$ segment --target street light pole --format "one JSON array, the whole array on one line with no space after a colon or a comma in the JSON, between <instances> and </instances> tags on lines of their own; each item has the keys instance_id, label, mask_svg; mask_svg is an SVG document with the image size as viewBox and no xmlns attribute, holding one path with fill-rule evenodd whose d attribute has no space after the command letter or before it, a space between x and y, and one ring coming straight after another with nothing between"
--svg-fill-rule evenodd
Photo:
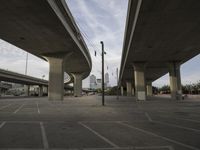
<instances>
[{"instance_id":1,"label":"street light pole","mask_svg":"<svg viewBox=\"0 0 200 150\"><path fill-rule=\"evenodd\" d=\"M104 106L105 105L104 102L104 45L103 41L100 42L102 46L102 105Z\"/></svg>"},{"instance_id":2,"label":"street light pole","mask_svg":"<svg viewBox=\"0 0 200 150\"><path fill-rule=\"evenodd\" d=\"M117 79L117 100L119 99L119 95L118 84L119 86L118 81L118 68L116 69Z\"/></svg>"},{"instance_id":3,"label":"street light pole","mask_svg":"<svg viewBox=\"0 0 200 150\"><path fill-rule=\"evenodd\" d=\"M28 63L28 53L27 51L26 58L26 62L25 71L25 75L27 75L27 71Z\"/></svg>"}]
</instances>

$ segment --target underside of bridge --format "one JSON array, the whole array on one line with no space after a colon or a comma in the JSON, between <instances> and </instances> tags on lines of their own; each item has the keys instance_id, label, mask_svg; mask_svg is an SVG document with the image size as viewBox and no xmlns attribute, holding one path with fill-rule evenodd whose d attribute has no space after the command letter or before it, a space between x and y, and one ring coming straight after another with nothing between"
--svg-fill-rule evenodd
<instances>
[{"instance_id":1,"label":"underside of bridge","mask_svg":"<svg viewBox=\"0 0 200 150\"><path fill-rule=\"evenodd\" d=\"M73 18L65 1L63 0L16 0L5 0L1 1L3 5L0 5L0 16L1 20L0 25L0 38L18 47L39 57L48 61L50 65L49 80L49 100L63 100L64 80L64 72L67 72L69 74L81 74L81 81L88 76L91 70L91 58L87 47ZM82 87L75 87L80 89Z\"/></svg>"},{"instance_id":2,"label":"underside of bridge","mask_svg":"<svg viewBox=\"0 0 200 150\"><path fill-rule=\"evenodd\" d=\"M138 100L146 100L146 95L152 95L151 83L159 78L169 72L170 76L170 85L172 98L176 99L180 99L181 95L180 65L192 58L200 53L200 19L198 16L200 13L200 1L196 0L185 1L177 0L129 0L128 10L124 40L123 50L120 73L120 85L122 86L131 85L132 87L127 87L127 93L131 93L135 89L135 93Z\"/></svg>"}]
</instances>

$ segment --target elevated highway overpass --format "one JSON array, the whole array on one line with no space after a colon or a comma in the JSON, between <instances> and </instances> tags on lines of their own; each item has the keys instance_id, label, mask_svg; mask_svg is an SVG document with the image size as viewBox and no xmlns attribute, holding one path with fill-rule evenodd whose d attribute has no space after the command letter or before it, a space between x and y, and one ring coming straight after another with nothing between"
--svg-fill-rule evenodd
<instances>
[{"instance_id":1,"label":"elevated highway overpass","mask_svg":"<svg viewBox=\"0 0 200 150\"><path fill-rule=\"evenodd\" d=\"M9 82L22 84L27 85L35 85L48 86L48 81L46 80L41 79L29 76L14 72L2 69L0 69L0 81L5 81Z\"/></svg>"},{"instance_id":2,"label":"elevated highway overpass","mask_svg":"<svg viewBox=\"0 0 200 150\"><path fill-rule=\"evenodd\" d=\"M1 1L2 5L0 5L0 16L1 20L0 25L0 38L8 42L49 62L50 67L49 76L49 100L63 100L64 78L64 72L68 73L69 75L74 77L74 82L75 96L80 96L81 94L82 79L86 78L89 74L91 70L91 58L87 47L73 18L65 1L65 0L5 0Z\"/></svg>"},{"instance_id":3,"label":"elevated highway overpass","mask_svg":"<svg viewBox=\"0 0 200 150\"><path fill-rule=\"evenodd\" d=\"M48 83L50 83L46 80L41 79L33 77L18 73L2 69L0 69L0 81L4 81L8 82L17 83L25 85L25 95L29 97L30 85L38 85L39 87L39 96L42 96L43 94L43 89L44 87L48 87Z\"/></svg>"},{"instance_id":4,"label":"elevated highway overpass","mask_svg":"<svg viewBox=\"0 0 200 150\"><path fill-rule=\"evenodd\" d=\"M122 88L126 86L127 91L127 95L135 94L138 100L146 100L146 95L152 95L152 82L169 72L170 78L170 83L171 95L173 99L180 99L182 94L181 88L180 65L192 58L200 53L200 20L199 16L200 12L200 1L198 0L129 0L125 32L119 80L119 84Z\"/></svg>"},{"instance_id":5,"label":"elevated highway overpass","mask_svg":"<svg viewBox=\"0 0 200 150\"><path fill-rule=\"evenodd\" d=\"M15 72L2 69L0 69L0 81L4 81L8 82L21 84L26 86L25 91L26 96L29 96L30 86L33 85L38 85L39 87L39 96L42 96L43 94L43 89L44 87L48 88L49 82L48 80L41 79L34 77L18 73ZM74 81L74 78L65 73L64 76L64 89L69 90L74 90L74 88L68 84Z\"/></svg>"}]
</instances>

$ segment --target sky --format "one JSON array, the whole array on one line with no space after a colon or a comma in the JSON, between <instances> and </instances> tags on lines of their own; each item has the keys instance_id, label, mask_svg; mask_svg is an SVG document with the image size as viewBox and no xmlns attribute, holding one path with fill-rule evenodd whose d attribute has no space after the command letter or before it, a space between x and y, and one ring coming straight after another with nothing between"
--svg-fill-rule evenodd
<instances>
[{"instance_id":1,"label":"sky","mask_svg":"<svg viewBox=\"0 0 200 150\"><path fill-rule=\"evenodd\" d=\"M125 25L126 17L127 10L128 0L66 0L66 4L67 3L86 43L89 49L92 59L92 70L91 74L94 74L97 78L101 78L101 46L100 41L104 42L106 54L105 57L105 73L108 72L109 74L110 83L113 87L117 82L116 68L120 68L120 64L121 58L123 41ZM0 68L9 70L24 74L25 72L26 56L26 52L0 39ZM181 73L182 83L185 84L193 83L200 80L200 69L198 68L200 65L200 54L192 59L181 66ZM46 62L35 56L28 54L28 68L27 75L28 75L40 78L45 74L45 79L48 79L49 66L48 62ZM160 86L164 85L169 84L169 79L168 74L157 80L152 85L161 87ZM89 80L88 78L83 81L83 87L89 87ZM95 51L98 52L96 56L94 55Z\"/></svg>"}]
</instances>

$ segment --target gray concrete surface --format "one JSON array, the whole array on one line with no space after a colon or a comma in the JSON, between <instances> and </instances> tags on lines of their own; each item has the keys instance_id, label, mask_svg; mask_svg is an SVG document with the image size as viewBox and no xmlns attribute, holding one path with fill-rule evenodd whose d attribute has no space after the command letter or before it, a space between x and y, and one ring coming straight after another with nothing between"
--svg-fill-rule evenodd
<instances>
[{"instance_id":1,"label":"gray concrete surface","mask_svg":"<svg viewBox=\"0 0 200 150\"><path fill-rule=\"evenodd\" d=\"M86 44L82 36L78 27L75 22L66 2L63 0L41 0L37 1L33 0L19 0L15 1L11 0L2 0L3 5L0 5L0 18L2 19L0 25L0 38L20 48L49 62L49 85L48 92L49 100L63 100L63 96L64 78L63 76L64 72L68 73L69 75L73 73L82 74L82 79L86 78L90 73L92 65L90 54Z\"/></svg>"},{"instance_id":2,"label":"gray concrete surface","mask_svg":"<svg viewBox=\"0 0 200 150\"><path fill-rule=\"evenodd\" d=\"M200 53L199 45L200 33L199 19L196 15L200 13L200 1L198 0L183 1L177 0L157 0L159 1L151 0L129 0L126 22L125 33L123 45L122 55L119 79L119 85L125 87L127 81L131 82L135 89L138 100L145 100L146 90L146 82L150 83L158 79L169 72L170 80L170 87L173 99L180 99L182 94L181 88L180 69L180 65L181 65Z\"/></svg>"},{"instance_id":3,"label":"gray concrete surface","mask_svg":"<svg viewBox=\"0 0 200 150\"><path fill-rule=\"evenodd\" d=\"M81 97L65 97L64 101L52 102L47 100L47 98L31 98L9 99L0 99L0 149L21 149L46 149L95 150L124 150L128 149L137 150L200 150L200 145L199 141L200 137L200 99L191 100L191 99L180 101L173 101L168 98L154 97L148 97L148 101L136 101L134 97L121 97L118 101L115 97L109 96L105 96L106 104L105 108L101 106L101 96L85 96Z\"/></svg>"}]
</instances>

